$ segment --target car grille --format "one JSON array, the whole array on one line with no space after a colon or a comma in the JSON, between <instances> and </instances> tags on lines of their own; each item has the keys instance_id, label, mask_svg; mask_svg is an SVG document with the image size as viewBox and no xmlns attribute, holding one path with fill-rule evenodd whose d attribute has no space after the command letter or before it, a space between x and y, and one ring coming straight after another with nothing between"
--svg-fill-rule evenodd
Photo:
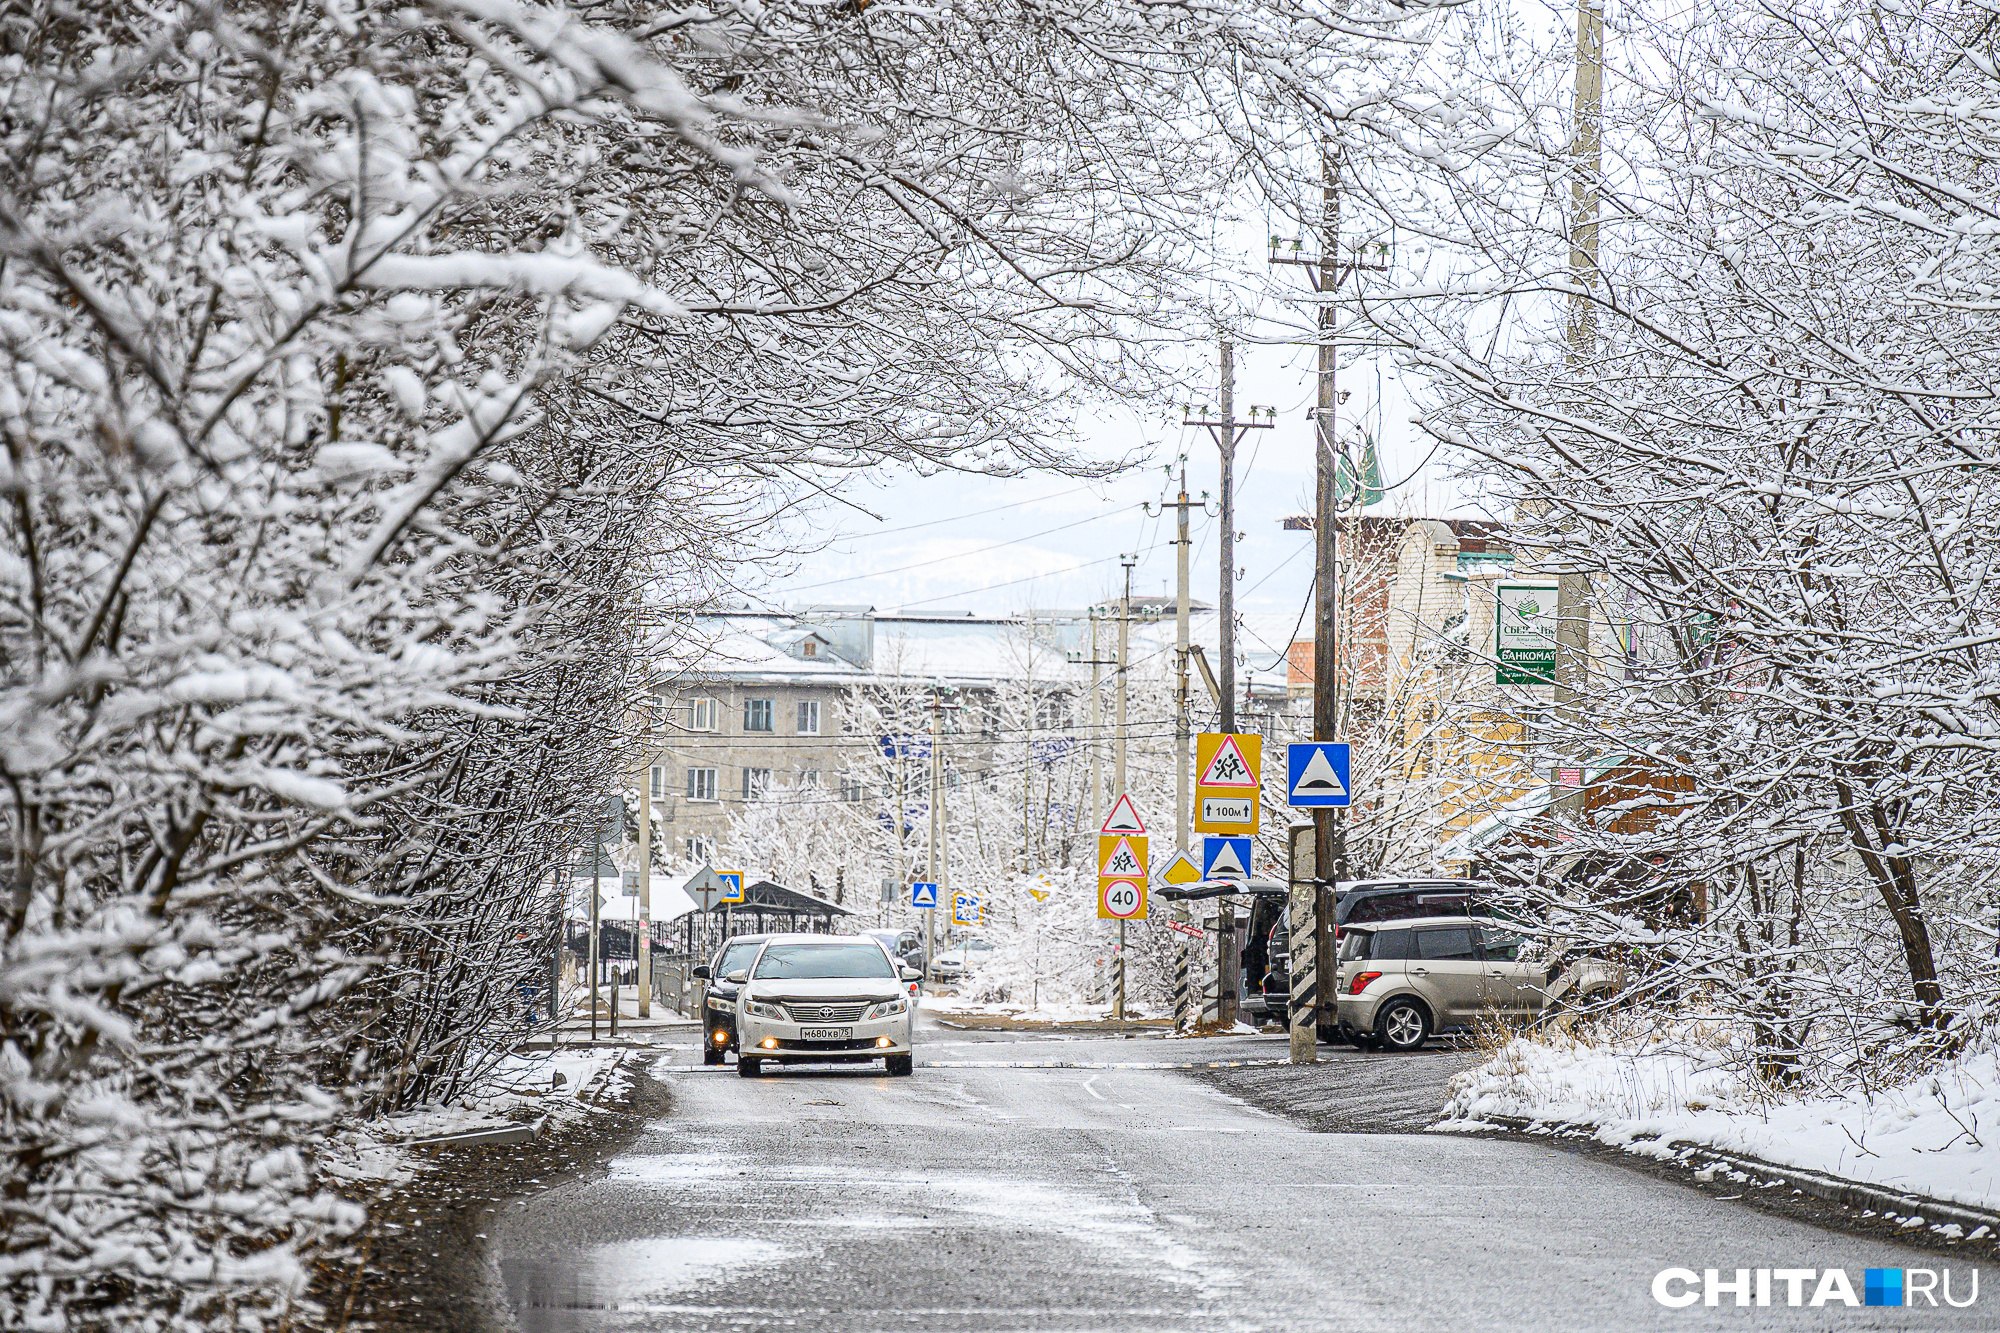
<instances>
[{"instance_id":1,"label":"car grille","mask_svg":"<svg viewBox=\"0 0 2000 1333\"><path fill-rule=\"evenodd\" d=\"M850 1023L860 1020L872 1002L868 1001L789 1001L782 1002L796 1023Z\"/></svg>"}]
</instances>

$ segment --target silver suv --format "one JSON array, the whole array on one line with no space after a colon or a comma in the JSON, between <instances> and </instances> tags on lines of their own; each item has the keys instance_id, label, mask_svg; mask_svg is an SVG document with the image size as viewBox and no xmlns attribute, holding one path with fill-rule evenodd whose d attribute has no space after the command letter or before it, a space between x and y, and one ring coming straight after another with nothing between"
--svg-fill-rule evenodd
<instances>
[{"instance_id":1,"label":"silver suv","mask_svg":"<svg viewBox=\"0 0 2000 1333\"><path fill-rule=\"evenodd\" d=\"M1363 1049L1415 1050L1441 1029L1468 1026L1481 1014L1520 1021L1538 1017L1553 1001L1573 996L1592 1002L1616 992L1625 982L1624 968L1585 958L1552 973L1547 959L1522 959L1524 937L1491 920L1460 916L1439 916L1347 926L1341 937L1336 1005L1340 1030Z\"/></svg>"}]
</instances>

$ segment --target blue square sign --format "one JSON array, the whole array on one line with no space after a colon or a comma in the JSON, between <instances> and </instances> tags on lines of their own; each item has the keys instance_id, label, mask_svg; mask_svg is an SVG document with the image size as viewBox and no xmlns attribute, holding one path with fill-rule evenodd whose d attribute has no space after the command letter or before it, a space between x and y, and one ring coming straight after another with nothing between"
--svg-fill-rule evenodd
<instances>
[{"instance_id":1,"label":"blue square sign","mask_svg":"<svg viewBox=\"0 0 2000 1333\"><path fill-rule=\"evenodd\" d=\"M1246 880L1249 876L1252 853L1252 838L1247 835L1237 836L1205 836L1202 841L1203 880Z\"/></svg>"},{"instance_id":2,"label":"blue square sign","mask_svg":"<svg viewBox=\"0 0 2000 1333\"><path fill-rule=\"evenodd\" d=\"M1316 741L1288 745L1288 800L1296 808L1348 807L1351 803L1351 748L1349 744Z\"/></svg>"},{"instance_id":3,"label":"blue square sign","mask_svg":"<svg viewBox=\"0 0 2000 1333\"><path fill-rule=\"evenodd\" d=\"M933 882L912 882L911 887L911 904L913 908L928 908L933 909L938 906L938 885Z\"/></svg>"}]
</instances>

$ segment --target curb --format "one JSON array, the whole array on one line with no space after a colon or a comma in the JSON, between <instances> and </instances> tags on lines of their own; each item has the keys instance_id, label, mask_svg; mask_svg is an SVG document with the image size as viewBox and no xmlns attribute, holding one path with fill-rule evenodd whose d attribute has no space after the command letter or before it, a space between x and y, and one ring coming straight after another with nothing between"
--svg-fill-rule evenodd
<instances>
[{"instance_id":1,"label":"curb","mask_svg":"<svg viewBox=\"0 0 2000 1333\"><path fill-rule=\"evenodd\" d=\"M1760 1177L1765 1185L1782 1183L1808 1195L1852 1208L1915 1219L1918 1224L1954 1223L1969 1231L1988 1228L1988 1239L2000 1231L2000 1213L1850 1180L1814 1170L1769 1162L1753 1156L1689 1143L1675 1150L1674 1161L1698 1165L1697 1176L1708 1181L1725 1171L1734 1182L1750 1184ZM1486 1115L1472 1121L1457 1122L1468 1128L1485 1125L1531 1135L1596 1139L1596 1128L1586 1123L1536 1120L1508 1115ZM1633 1143L1660 1142L1655 1139L1635 1139Z\"/></svg>"},{"instance_id":2,"label":"curb","mask_svg":"<svg viewBox=\"0 0 2000 1333\"><path fill-rule=\"evenodd\" d=\"M509 1145L527 1142L537 1137L547 1125L549 1117L545 1115L529 1124L463 1132L402 1141L399 1146L416 1149L425 1149Z\"/></svg>"}]
</instances>

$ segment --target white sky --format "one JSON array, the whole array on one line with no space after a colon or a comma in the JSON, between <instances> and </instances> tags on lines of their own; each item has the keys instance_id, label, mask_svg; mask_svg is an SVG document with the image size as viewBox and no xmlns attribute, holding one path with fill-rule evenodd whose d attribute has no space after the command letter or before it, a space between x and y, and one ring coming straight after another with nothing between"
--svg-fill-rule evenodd
<instances>
[{"instance_id":1,"label":"white sky","mask_svg":"<svg viewBox=\"0 0 2000 1333\"><path fill-rule=\"evenodd\" d=\"M1079 607L1116 596L1122 576L1119 553L1137 551L1134 594L1172 593L1174 575L1173 514L1146 516L1140 504L1174 497L1161 465L1186 454L1190 496L1208 491L1213 512L1219 485L1218 451L1206 431L1180 425L1180 416L1136 418L1128 409L1108 408L1082 423L1091 453L1107 458L1146 443L1151 462L1100 484L1035 473L1008 479L887 473L847 492L854 501L883 516L882 523L844 506L824 504L815 517L833 539L824 550L779 570L753 591L777 604L866 603L878 608L1013 613L1032 607ZM1239 604L1251 629L1269 642L1244 647L1277 652L1304 602L1311 582L1310 533L1283 531L1283 516L1312 512L1311 406L1316 355L1312 348L1237 346L1237 415L1254 405L1277 408L1275 428L1250 432L1237 451ZM1430 445L1407 420L1411 410L1389 365L1379 367L1383 408L1376 411L1377 367L1362 364L1342 371L1341 386L1353 392L1343 410L1344 433L1354 439L1379 426L1385 482L1421 474L1368 512L1435 516L1462 511L1437 459L1423 468ZM1216 517L1193 513L1193 596L1213 605L1219 576ZM1205 379L1212 404L1219 372L1210 349Z\"/></svg>"}]
</instances>

